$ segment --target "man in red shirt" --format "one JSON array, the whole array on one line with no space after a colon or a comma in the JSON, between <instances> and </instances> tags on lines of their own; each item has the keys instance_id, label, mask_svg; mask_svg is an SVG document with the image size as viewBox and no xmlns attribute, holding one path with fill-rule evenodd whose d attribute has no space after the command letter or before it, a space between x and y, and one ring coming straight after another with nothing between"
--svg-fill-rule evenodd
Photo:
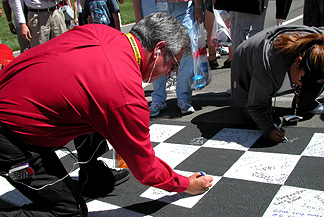
<instances>
[{"instance_id":1,"label":"man in red shirt","mask_svg":"<svg viewBox=\"0 0 324 217\"><path fill-rule=\"evenodd\" d=\"M10 183L34 202L20 209L0 212L1 216L12 216L19 214L31 216L51 216L56 215L87 216L86 205L77 188L53 151L65 145L78 136L97 131L108 140L125 161L135 178L145 185L152 186L172 192L186 192L193 195L205 192L211 185L212 177L202 175L198 172L188 178L175 173L169 166L155 155L150 139L149 128L149 109L142 86L142 81L150 82L164 75L168 75L180 65L178 63L184 53L191 53L190 39L184 26L173 17L163 13L155 13L145 18L133 27L130 34L125 35L119 31L105 25L88 25L77 27L43 44L29 50L20 55L0 73L0 170ZM14 175L13 170L22 171L23 175Z\"/></svg>"}]
</instances>

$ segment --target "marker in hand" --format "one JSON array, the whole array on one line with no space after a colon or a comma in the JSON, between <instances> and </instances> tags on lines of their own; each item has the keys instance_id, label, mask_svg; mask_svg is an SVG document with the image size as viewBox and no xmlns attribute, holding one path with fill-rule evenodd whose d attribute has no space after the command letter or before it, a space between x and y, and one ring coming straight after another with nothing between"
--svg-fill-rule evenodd
<instances>
[{"instance_id":1,"label":"marker in hand","mask_svg":"<svg viewBox=\"0 0 324 217\"><path fill-rule=\"evenodd\" d=\"M274 123L274 126L280 133L281 131L279 127L276 123ZM288 143L288 140L286 136L284 136L284 138Z\"/></svg>"},{"instance_id":2,"label":"marker in hand","mask_svg":"<svg viewBox=\"0 0 324 217\"><path fill-rule=\"evenodd\" d=\"M200 171L200 172L202 176L206 176L206 174L204 172Z\"/></svg>"}]
</instances>

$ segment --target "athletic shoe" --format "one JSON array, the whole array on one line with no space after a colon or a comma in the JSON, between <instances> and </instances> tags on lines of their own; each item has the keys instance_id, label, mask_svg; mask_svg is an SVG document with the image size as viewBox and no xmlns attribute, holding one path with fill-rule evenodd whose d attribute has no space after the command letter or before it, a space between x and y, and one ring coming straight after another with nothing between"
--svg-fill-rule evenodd
<instances>
[{"instance_id":1,"label":"athletic shoe","mask_svg":"<svg viewBox=\"0 0 324 217\"><path fill-rule=\"evenodd\" d=\"M314 109L310 111L305 112L307 113L318 114L322 115L320 114L324 114L324 107L323 103L319 103L319 105Z\"/></svg>"},{"instance_id":2,"label":"athletic shoe","mask_svg":"<svg viewBox=\"0 0 324 217\"><path fill-rule=\"evenodd\" d=\"M229 55L229 48L227 47L221 46L223 47L218 47L218 49L217 49L220 54L223 55Z\"/></svg>"},{"instance_id":3,"label":"athletic shoe","mask_svg":"<svg viewBox=\"0 0 324 217\"><path fill-rule=\"evenodd\" d=\"M123 183L129 179L130 175L129 171L126 169L112 169L107 166L103 161L99 160L84 165L80 165L78 186L79 185L82 195L88 197L94 198L103 197L110 193L114 190L114 187Z\"/></svg>"},{"instance_id":4,"label":"athletic shoe","mask_svg":"<svg viewBox=\"0 0 324 217\"><path fill-rule=\"evenodd\" d=\"M194 113L192 112L196 112L195 111L193 107L190 103L191 103L191 100L178 100L177 105L180 110L182 115Z\"/></svg>"},{"instance_id":5,"label":"athletic shoe","mask_svg":"<svg viewBox=\"0 0 324 217\"><path fill-rule=\"evenodd\" d=\"M165 110L167 108L167 104L164 102L165 103L155 102L153 101L150 106L150 117L155 117L159 115L161 111Z\"/></svg>"}]
</instances>

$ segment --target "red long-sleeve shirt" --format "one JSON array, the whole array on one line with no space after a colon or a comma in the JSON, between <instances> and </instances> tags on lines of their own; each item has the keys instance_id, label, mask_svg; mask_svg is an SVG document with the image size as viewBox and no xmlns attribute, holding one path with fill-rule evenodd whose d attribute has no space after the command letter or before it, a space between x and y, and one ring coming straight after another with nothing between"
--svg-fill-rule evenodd
<instances>
[{"instance_id":1,"label":"red long-sleeve shirt","mask_svg":"<svg viewBox=\"0 0 324 217\"><path fill-rule=\"evenodd\" d=\"M169 191L181 192L187 189L189 185L189 179L176 173L164 162L156 157L150 141L149 126L149 109L142 86L142 73L146 68L145 53L140 42L136 39L142 58L142 68L140 69L134 55L132 47L126 36L119 31L104 25L95 24L77 27L43 44L31 49L17 57L14 61L0 72L0 121L22 139L34 145L50 147L58 147L63 146L76 137L93 131L97 131L107 138L112 145L123 158L135 177L143 184L160 188Z\"/></svg>"}]
</instances>

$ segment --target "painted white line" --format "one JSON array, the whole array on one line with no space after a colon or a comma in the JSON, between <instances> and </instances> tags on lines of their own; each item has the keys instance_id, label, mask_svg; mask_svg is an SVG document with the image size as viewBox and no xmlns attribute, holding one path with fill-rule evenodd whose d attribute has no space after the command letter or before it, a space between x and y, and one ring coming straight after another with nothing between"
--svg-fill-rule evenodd
<instances>
[{"instance_id":1,"label":"painted white line","mask_svg":"<svg viewBox=\"0 0 324 217\"><path fill-rule=\"evenodd\" d=\"M303 15L299 15L301 16L298 16L292 19L286 21L281 24L283 25L287 25L298 20L303 18Z\"/></svg>"},{"instance_id":2,"label":"painted white line","mask_svg":"<svg viewBox=\"0 0 324 217\"><path fill-rule=\"evenodd\" d=\"M126 27L131 26L136 24L134 23L130 23L128 24L122 25L122 27Z\"/></svg>"}]
</instances>

